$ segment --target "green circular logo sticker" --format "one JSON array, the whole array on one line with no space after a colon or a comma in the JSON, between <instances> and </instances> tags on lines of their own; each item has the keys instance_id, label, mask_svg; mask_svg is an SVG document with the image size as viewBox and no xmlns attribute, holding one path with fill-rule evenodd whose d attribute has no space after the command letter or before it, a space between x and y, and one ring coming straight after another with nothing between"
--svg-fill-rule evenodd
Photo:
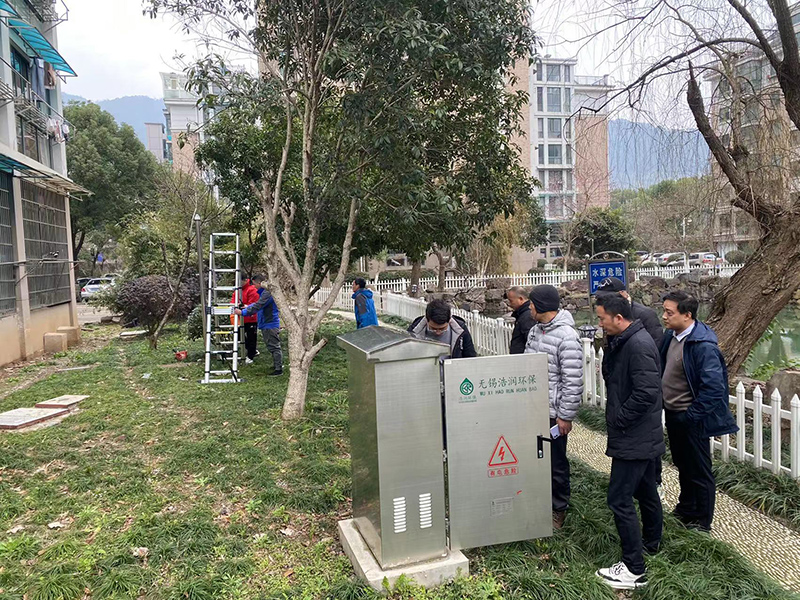
<instances>
[{"instance_id":1,"label":"green circular logo sticker","mask_svg":"<svg viewBox=\"0 0 800 600\"><path fill-rule=\"evenodd\" d=\"M469 379L465 378L463 382L462 382L460 386L460 390L462 395L470 395L474 391L474 387L472 383Z\"/></svg>"}]
</instances>

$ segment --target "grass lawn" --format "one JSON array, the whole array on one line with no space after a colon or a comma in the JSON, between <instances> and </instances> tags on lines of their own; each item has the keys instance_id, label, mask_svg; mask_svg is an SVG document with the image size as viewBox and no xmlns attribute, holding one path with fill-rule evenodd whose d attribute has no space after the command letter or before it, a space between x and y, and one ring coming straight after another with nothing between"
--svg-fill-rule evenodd
<instances>
[{"instance_id":1,"label":"grass lawn","mask_svg":"<svg viewBox=\"0 0 800 600\"><path fill-rule=\"evenodd\" d=\"M163 337L158 351L150 351L146 341L113 342L103 348L74 355L72 365L93 364L93 369L55 373L0 399L0 411L28 405L62 394L90 394L78 413L55 426L26 433L0 433L0 598L63 600L116 598L171 599L373 598L377 596L356 581L336 538L336 520L350 516L350 477L345 354L330 342L313 365L305 419L288 425L279 418L286 378L265 378L269 361L264 348L256 364L241 369L246 381L238 385L199 386L201 342L186 342L177 330ZM473 576L428 592L403 583L390 597L408 599L512 598L585 600L622 598L594 579L593 570L619 560L620 552L612 517L605 504L606 477L574 463L573 508L563 529L552 538L469 551ZM651 585L632 597L646 599L780 599L793 597L757 573L729 547L699 533L685 531L669 518L662 552L649 561ZM322 331L329 338L353 328L353 322L331 317ZM190 349L189 363L173 368L172 348ZM0 397L14 385L0 381Z\"/></svg>"}]
</instances>

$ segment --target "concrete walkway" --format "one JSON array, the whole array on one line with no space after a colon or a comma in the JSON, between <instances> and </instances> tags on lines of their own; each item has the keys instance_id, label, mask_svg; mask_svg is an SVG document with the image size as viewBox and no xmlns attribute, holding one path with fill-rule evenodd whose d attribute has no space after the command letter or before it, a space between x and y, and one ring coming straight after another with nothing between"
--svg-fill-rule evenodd
<instances>
[{"instance_id":1,"label":"concrete walkway","mask_svg":"<svg viewBox=\"0 0 800 600\"><path fill-rule=\"evenodd\" d=\"M795 592L800 592L800 533L786 527L774 520L717 491L715 516L712 528L712 536L731 545L755 566L786 588ZM604 434L591 430L576 423L569 437L568 454L601 472L610 473L611 459L605 455L606 439ZM666 496L665 513L671 511L677 502L679 487L677 468L665 461L663 471L663 485Z\"/></svg>"}]
</instances>

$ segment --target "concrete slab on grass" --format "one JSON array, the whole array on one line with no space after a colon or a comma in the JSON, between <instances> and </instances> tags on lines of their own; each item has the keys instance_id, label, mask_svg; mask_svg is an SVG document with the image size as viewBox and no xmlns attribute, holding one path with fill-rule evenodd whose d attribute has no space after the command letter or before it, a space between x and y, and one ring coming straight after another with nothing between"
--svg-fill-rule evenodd
<instances>
[{"instance_id":1,"label":"concrete slab on grass","mask_svg":"<svg viewBox=\"0 0 800 600\"><path fill-rule=\"evenodd\" d=\"M147 335L147 330L133 330L129 331L124 331L120 333L119 337L122 339L136 339Z\"/></svg>"},{"instance_id":2,"label":"concrete slab on grass","mask_svg":"<svg viewBox=\"0 0 800 600\"><path fill-rule=\"evenodd\" d=\"M30 426L65 414L70 411L65 408L19 408L4 413L0 413L0 429L9 430L14 430Z\"/></svg>"},{"instance_id":3,"label":"concrete slab on grass","mask_svg":"<svg viewBox=\"0 0 800 600\"><path fill-rule=\"evenodd\" d=\"M446 557L412 565L386 570L382 570L358 531L353 519L338 521L339 539L358 577L365 581L376 591L385 593L384 579L392 590L402 574L419 585L428 588L439 586L459 576L469 576L469 562L461 551L451 551Z\"/></svg>"},{"instance_id":4,"label":"concrete slab on grass","mask_svg":"<svg viewBox=\"0 0 800 600\"><path fill-rule=\"evenodd\" d=\"M36 408L70 408L76 405L80 402L89 397L85 395L64 395L45 401L35 404Z\"/></svg>"}]
</instances>

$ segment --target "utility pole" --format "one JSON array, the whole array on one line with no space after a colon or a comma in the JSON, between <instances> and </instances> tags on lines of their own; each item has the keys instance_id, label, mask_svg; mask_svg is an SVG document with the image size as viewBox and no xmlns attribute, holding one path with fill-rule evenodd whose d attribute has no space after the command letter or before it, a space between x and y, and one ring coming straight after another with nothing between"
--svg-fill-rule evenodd
<instances>
[{"instance_id":1,"label":"utility pole","mask_svg":"<svg viewBox=\"0 0 800 600\"><path fill-rule=\"evenodd\" d=\"M206 298L205 294L206 290L203 259L202 257L201 218L199 214L195 214L194 217L196 244L196 248L198 260L198 273L200 285L200 295L204 321L207 310L206 303Z\"/></svg>"}]
</instances>

